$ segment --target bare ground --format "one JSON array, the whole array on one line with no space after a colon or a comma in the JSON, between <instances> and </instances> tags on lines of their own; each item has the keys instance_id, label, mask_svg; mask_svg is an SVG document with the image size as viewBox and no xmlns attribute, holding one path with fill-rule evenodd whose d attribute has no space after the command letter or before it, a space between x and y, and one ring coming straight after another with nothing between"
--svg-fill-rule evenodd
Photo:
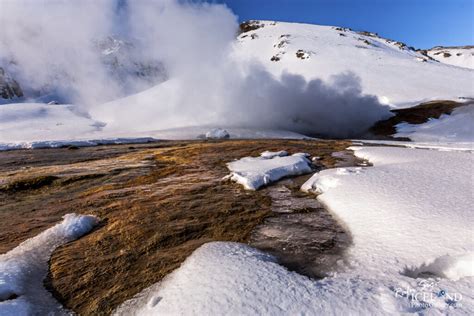
<instances>
[{"instance_id":1,"label":"bare ground","mask_svg":"<svg viewBox=\"0 0 474 316\"><path fill-rule=\"evenodd\" d=\"M225 241L248 242L281 256L283 264L285 256L295 254L278 251L281 241L258 238L262 225L294 225L305 232L316 227L322 239L318 245L313 244L312 256L339 251L340 246L337 242L341 236L341 229L328 213L317 207L302 207L280 218L271 210L276 202L269 189L253 192L244 190L238 185L220 180L228 173L225 163L244 156L256 155L265 150L286 150L290 152L305 152L321 157L315 168L332 168L337 160L331 154L345 149L350 144L344 141L238 140L219 142L163 142L139 145L101 146L74 150L66 149L23 150L0 153L0 253L7 252L23 241L58 223L63 215L72 212L97 215L102 223L87 236L58 248L50 259L50 275L44 283L60 302L76 313L84 315L110 314L118 305L158 281L181 264L194 250L204 243L212 241ZM311 212L316 221L308 226L297 220L302 214ZM292 191L291 196L299 197L294 184L290 183L285 186ZM289 247L299 253L304 250ZM291 269L295 262L287 262Z\"/></svg>"},{"instance_id":2,"label":"bare ground","mask_svg":"<svg viewBox=\"0 0 474 316\"><path fill-rule=\"evenodd\" d=\"M412 124L421 124L426 122L432 118L437 119L444 114L450 114L455 108L473 103L471 102L463 103L446 100L440 100L436 101L432 101L420 104L416 106L404 109L397 109L390 111L395 115L388 119L377 122L369 131L378 138L392 139L406 141L411 141L407 138L394 138L393 135L396 134L396 125L400 123L405 122Z\"/></svg>"}]
</instances>

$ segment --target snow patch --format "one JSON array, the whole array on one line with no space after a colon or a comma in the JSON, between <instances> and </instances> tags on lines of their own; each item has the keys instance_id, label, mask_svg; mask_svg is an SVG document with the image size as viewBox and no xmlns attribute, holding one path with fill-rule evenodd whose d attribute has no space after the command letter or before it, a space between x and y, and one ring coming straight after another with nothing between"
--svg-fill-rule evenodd
<instances>
[{"instance_id":1,"label":"snow patch","mask_svg":"<svg viewBox=\"0 0 474 316\"><path fill-rule=\"evenodd\" d=\"M303 153L297 153L290 156L285 151L275 152L269 152L267 151L262 153L260 157L245 157L233 162L228 163L227 166L232 173L226 177L242 185L248 190L256 190L263 186L267 185L280 179L287 176L292 176L299 175L311 172L311 161L307 158L307 154Z\"/></svg>"},{"instance_id":2,"label":"snow patch","mask_svg":"<svg viewBox=\"0 0 474 316\"><path fill-rule=\"evenodd\" d=\"M66 314L66 312L62 307L43 286L43 281L47 274L48 270L48 261L53 251L59 246L76 239L87 233L97 224L98 220L95 216L87 215L68 214L63 217L62 222L48 229L35 237L27 240L6 254L0 255L0 314L5 315L57 314Z\"/></svg>"}]
</instances>

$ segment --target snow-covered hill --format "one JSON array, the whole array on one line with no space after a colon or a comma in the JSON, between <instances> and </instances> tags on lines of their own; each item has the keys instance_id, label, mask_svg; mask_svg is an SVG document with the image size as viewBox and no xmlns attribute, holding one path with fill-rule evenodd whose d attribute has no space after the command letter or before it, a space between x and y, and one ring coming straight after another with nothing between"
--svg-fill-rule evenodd
<instances>
[{"instance_id":1,"label":"snow-covered hill","mask_svg":"<svg viewBox=\"0 0 474 316\"><path fill-rule=\"evenodd\" d=\"M426 55L442 63L472 69L474 69L474 46L447 47L438 46L426 51Z\"/></svg>"},{"instance_id":2,"label":"snow-covered hill","mask_svg":"<svg viewBox=\"0 0 474 316\"><path fill-rule=\"evenodd\" d=\"M420 51L399 42L383 38L374 33L353 31L348 28L267 21L251 21L242 24L240 33L230 47L230 52L222 62L216 51L216 56L178 57L169 65L150 58L150 52L142 55L133 42L117 37L107 37L94 43L102 64L106 67L112 85L116 83L123 87L122 94L126 96L106 103L99 102L91 106L65 112L69 118L58 123L65 125L46 126L57 119L45 120L45 113L53 113L53 106L44 113L44 105L32 104L18 108L28 120L2 122L0 141L36 141L43 136L49 139L81 138L93 132L93 138L136 135L145 136L161 135L158 130L167 130L166 135L177 139L167 131L187 127L217 127L288 131L309 135L326 135L340 137L360 137L361 130L368 127L388 112L383 105L399 108L415 105L423 101L436 99L449 100L474 97L474 70L463 66L470 60L472 47L448 49L452 57L446 57L444 48ZM57 88L53 82L46 82L43 96L33 99L37 102L49 102L54 95L49 93ZM27 95L19 101L28 100L29 83L22 80L20 84ZM16 105L12 104L1 113L10 113ZM180 72L167 72L168 68L175 69L178 62ZM446 59L450 62L459 61L458 66L448 65ZM342 132L340 127L354 124ZM317 126L308 133L308 126ZM69 133L56 134L59 129ZM37 111L43 111L41 116L36 116ZM14 99L2 102L19 102ZM24 128L16 129L15 124ZM73 120L77 115L77 125ZM104 122L100 126L94 122Z\"/></svg>"},{"instance_id":3,"label":"snow-covered hill","mask_svg":"<svg viewBox=\"0 0 474 316\"><path fill-rule=\"evenodd\" d=\"M383 101L396 106L401 106L429 99L451 99L459 97L473 96L474 72L470 69L462 69L435 61L403 43L383 38L374 33L366 32L358 32L345 28L305 24L262 21L252 21L241 27L244 32L239 35L235 54L239 60L257 59L271 72L276 75L286 72L301 74L307 79L316 78L328 79L332 75L349 71L361 77L363 92L376 95ZM432 56L434 51L429 51L428 55ZM466 52L462 57L468 57Z\"/></svg>"}]
</instances>

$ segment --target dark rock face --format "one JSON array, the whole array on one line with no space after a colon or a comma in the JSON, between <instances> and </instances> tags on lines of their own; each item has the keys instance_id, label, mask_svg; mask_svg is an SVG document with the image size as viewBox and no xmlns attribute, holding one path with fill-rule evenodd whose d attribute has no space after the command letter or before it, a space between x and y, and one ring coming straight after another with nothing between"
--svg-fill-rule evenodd
<instances>
[{"instance_id":1,"label":"dark rock face","mask_svg":"<svg viewBox=\"0 0 474 316\"><path fill-rule=\"evenodd\" d=\"M260 21L250 20L251 21L247 21L240 24L240 34L256 30L260 28L264 27L265 24L261 23Z\"/></svg>"},{"instance_id":2,"label":"dark rock face","mask_svg":"<svg viewBox=\"0 0 474 316\"><path fill-rule=\"evenodd\" d=\"M20 86L17 81L12 78L1 66L0 68L0 98L7 99L12 99L16 97L21 97L23 96L23 92Z\"/></svg>"}]
</instances>

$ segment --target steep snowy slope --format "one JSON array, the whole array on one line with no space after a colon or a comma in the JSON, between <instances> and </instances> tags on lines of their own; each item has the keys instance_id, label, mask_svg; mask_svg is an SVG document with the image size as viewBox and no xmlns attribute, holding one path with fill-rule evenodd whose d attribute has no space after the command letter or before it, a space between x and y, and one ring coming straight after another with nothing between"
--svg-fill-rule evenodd
<instances>
[{"instance_id":1,"label":"steep snowy slope","mask_svg":"<svg viewBox=\"0 0 474 316\"><path fill-rule=\"evenodd\" d=\"M361 78L364 92L377 95L382 101L398 106L409 104L428 99L450 99L473 95L474 72L470 69L455 68L432 60L402 43L382 38L375 33L357 32L344 28L304 24L263 21L258 21L243 28L243 33L239 35L235 53L237 58L243 60L258 59L276 76L286 71L303 75L306 79L319 78L326 79L335 74L351 71Z\"/></svg>"},{"instance_id":2,"label":"steep snowy slope","mask_svg":"<svg viewBox=\"0 0 474 316\"><path fill-rule=\"evenodd\" d=\"M467 68L474 69L474 46L449 47L445 47L439 46L426 51L426 54L430 57L442 63Z\"/></svg>"}]
</instances>

